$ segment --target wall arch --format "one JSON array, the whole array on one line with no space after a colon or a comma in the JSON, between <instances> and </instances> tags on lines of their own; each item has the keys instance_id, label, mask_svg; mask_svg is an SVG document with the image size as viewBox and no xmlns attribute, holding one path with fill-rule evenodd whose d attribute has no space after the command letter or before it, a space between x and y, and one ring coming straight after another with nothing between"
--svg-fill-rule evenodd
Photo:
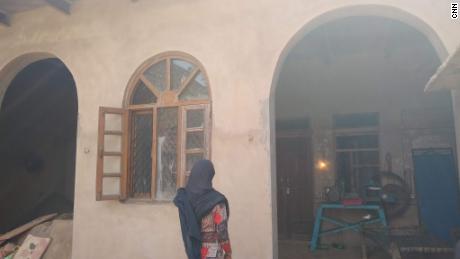
<instances>
[{"instance_id":1,"label":"wall arch","mask_svg":"<svg viewBox=\"0 0 460 259\"><path fill-rule=\"evenodd\" d=\"M270 88L269 102L270 132L270 159L271 167L272 213L273 241L274 253L276 256L278 247L277 244L278 237L277 224L277 192L276 169L276 142L275 119L275 95L280 73L287 57L291 50L309 33L319 27L333 21L349 17L358 16L375 16L395 20L406 24L420 32L425 36L434 48L441 62L448 56L448 52L444 43L436 32L430 25L420 18L402 9L396 7L383 5L351 5L327 11L315 17L299 28L288 40L280 52L274 68L272 80Z\"/></svg>"},{"instance_id":2,"label":"wall arch","mask_svg":"<svg viewBox=\"0 0 460 259\"><path fill-rule=\"evenodd\" d=\"M1 108L2 101L5 94L9 85L19 72L29 65L37 61L49 58L55 58L59 59L58 57L50 53L44 52L34 52L32 53L27 53L16 57L9 61L0 71L0 106Z\"/></svg>"},{"instance_id":3,"label":"wall arch","mask_svg":"<svg viewBox=\"0 0 460 259\"><path fill-rule=\"evenodd\" d=\"M301 27L287 42L281 51L277 61L273 75L270 93L270 99L274 96L279 75L282 66L287 56L294 46L306 35L313 30L329 22L347 17L358 16L376 16L396 20L407 24L424 34L434 47L441 61L442 62L448 55L447 49L444 43L431 26L420 18L406 11L396 7L383 5L353 5L330 10L315 17L306 24Z\"/></svg>"}]
</instances>

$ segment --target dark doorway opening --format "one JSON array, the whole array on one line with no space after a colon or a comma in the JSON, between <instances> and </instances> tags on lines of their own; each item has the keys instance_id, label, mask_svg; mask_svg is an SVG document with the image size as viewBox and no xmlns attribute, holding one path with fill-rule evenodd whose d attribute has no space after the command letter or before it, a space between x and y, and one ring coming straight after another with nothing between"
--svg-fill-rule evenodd
<instances>
[{"instance_id":1,"label":"dark doorway opening","mask_svg":"<svg viewBox=\"0 0 460 259\"><path fill-rule=\"evenodd\" d=\"M71 73L61 61L54 58L49 58L32 63L19 72L10 84L1 103L0 120L0 233L6 232L39 216L51 213L73 213L74 194L77 117L78 112L76 87Z\"/></svg>"},{"instance_id":2,"label":"dark doorway opening","mask_svg":"<svg viewBox=\"0 0 460 259\"><path fill-rule=\"evenodd\" d=\"M397 199L405 210L390 219L390 227L401 229L407 228L422 229L424 223L418 210L414 179L418 181L412 153L413 149L448 148L456 152L451 92L424 93L424 87L436 70L441 61L433 45L422 33L402 22L382 17L370 16L351 16L328 22L311 30L290 49L280 67L274 101L276 126L277 191L279 258L314 258L319 256L308 251L312 223L297 224L306 210L311 220L314 215L313 210L323 203L340 202L341 197L357 197L367 199L368 187L380 182L382 186L391 186L392 182L384 181L387 171L399 178L405 195L392 191ZM321 237L323 245L342 244L348 247L347 251L354 254L350 258L357 258L362 241L359 235L346 233ZM287 127L280 127L281 121L292 121L288 126L306 134L307 140L280 138ZM363 216L341 211L330 211L331 215L347 221ZM292 185L303 182L303 190L310 192L298 198L294 198ZM299 167L303 167L310 176L305 179L285 180L292 174L296 175ZM310 151L310 161L306 165L300 162ZM299 125L300 118L308 118L308 125ZM428 190L430 202L438 197ZM301 237L302 232L307 235L306 240L292 240ZM342 251L342 255L329 256L333 258L346 258ZM339 189L331 195L326 190ZM307 146L306 152L300 145ZM457 196L451 193L450 198ZM433 182L431 178L425 182Z\"/></svg>"},{"instance_id":3,"label":"dark doorway opening","mask_svg":"<svg viewBox=\"0 0 460 259\"><path fill-rule=\"evenodd\" d=\"M311 137L309 133L307 120L296 120L292 121L283 121L277 123L277 174L278 198L278 231L279 239L295 239L306 240L311 232L313 221L313 160L311 146Z\"/></svg>"}]
</instances>

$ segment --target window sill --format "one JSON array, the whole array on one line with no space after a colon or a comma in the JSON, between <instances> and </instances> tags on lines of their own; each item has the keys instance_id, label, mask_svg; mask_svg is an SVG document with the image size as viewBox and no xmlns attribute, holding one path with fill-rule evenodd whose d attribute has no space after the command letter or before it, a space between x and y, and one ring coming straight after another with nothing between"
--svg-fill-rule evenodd
<instances>
[{"instance_id":1,"label":"window sill","mask_svg":"<svg viewBox=\"0 0 460 259\"><path fill-rule=\"evenodd\" d=\"M140 204L157 205L174 205L172 200L170 201L160 201L149 199L141 199L131 198L129 199L128 199L120 201L121 203L126 204Z\"/></svg>"}]
</instances>

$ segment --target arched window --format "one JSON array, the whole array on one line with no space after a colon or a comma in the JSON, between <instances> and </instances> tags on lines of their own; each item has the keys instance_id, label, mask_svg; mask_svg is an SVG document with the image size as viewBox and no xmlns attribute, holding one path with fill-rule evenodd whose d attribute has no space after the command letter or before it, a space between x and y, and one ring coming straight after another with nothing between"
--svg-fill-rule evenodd
<instances>
[{"instance_id":1,"label":"arched window","mask_svg":"<svg viewBox=\"0 0 460 259\"><path fill-rule=\"evenodd\" d=\"M180 53L167 53L148 60L136 72L130 81L125 96L124 107L120 109L101 107L100 112L97 199L122 199L131 198L151 200L172 200L178 187L185 185L192 166L198 159L209 158L210 116L210 97L208 81L203 68L193 57ZM110 145L116 145L112 149L108 149ZM112 150L118 146L118 151Z\"/></svg>"}]
</instances>

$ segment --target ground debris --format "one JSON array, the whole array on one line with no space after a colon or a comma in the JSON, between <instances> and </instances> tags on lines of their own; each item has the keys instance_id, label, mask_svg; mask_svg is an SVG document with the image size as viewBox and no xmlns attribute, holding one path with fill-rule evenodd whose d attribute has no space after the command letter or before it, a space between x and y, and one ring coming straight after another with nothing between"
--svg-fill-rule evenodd
<instances>
[{"instance_id":1,"label":"ground debris","mask_svg":"<svg viewBox=\"0 0 460 259\"><path fill-rule=\"evenodd\" d=\"M57 216L57 214L51 214L39 218L24 225L5 234L0 236L0 259L20 259L24 258L43 259L71 259L72 243L72 230L73 222L71 214L64 214ZM8 241L10 241L2 246L1 243ZM23 257L26 255L31 256L32 257Z\"/></svg>"},{"instance_id":2,"label":"ground debris","mask_svg":"<svg viewBox=\"0 0 460 259\"><path fill-rule=\"evenodd\" d=\"M10 239L12 239L21 234L27 231L35 226L40 224L53 218L57 216L57 212L52 214L46 215L35 219L29 222L4 234L0 235L0 245L4 242Z\"/></svg>"},{"instance_id":3,"label":"ground debris","mask_svg":"<svg viewBox=\"0 0 460 259\"><path fill-rule=\"evenodd\" d=\"M10 255L17 250L17 245L13 243L8 243L1 247L0 250L0 259L6 258Z\"/></svg>"}]
</instances>

